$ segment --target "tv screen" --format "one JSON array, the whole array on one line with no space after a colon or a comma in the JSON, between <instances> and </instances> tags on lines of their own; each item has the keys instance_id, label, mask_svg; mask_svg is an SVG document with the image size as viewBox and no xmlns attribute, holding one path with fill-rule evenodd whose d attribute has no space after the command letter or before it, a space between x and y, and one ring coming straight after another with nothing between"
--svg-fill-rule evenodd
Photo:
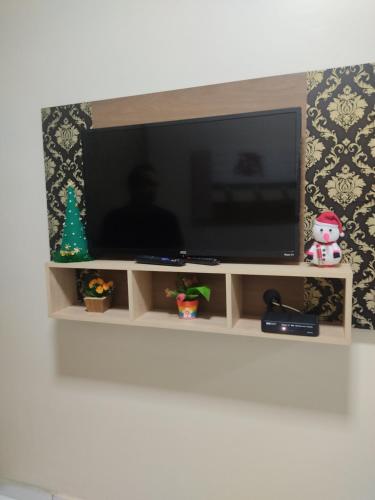
<instances>
[{"instance_id":1,"label":"tv screen","mask_svg":"<svg viewBox=\"0 0 375 500\"><path fill-rule=\"evenodd\" d=\"M88 130L83 135L84 173L87 218L87 233L91 254L97 258L130 258L143 254L169 256L188 255L218 257L225 260L274 259L294 259L298 256L299 240L299 188L300 108L262 112Z\"/></svg>"}]
</instances>

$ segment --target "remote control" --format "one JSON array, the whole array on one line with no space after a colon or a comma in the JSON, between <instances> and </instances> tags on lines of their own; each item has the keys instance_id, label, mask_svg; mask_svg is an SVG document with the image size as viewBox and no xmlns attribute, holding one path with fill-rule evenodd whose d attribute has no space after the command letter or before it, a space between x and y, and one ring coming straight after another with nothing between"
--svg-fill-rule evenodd
<instances>
[{"instance_id":1,"label":"remote control","mask_svg":"<svg viewBox=\"0 0 375 500\"><path fill-rule=\"evenodd\" d=\"M185 260L181 258L176 258L164 257L145 255L140 255L142 256L137 256L135 260L136 260L137 263L148 264L162 265L173 266L184 266L185 264Z\"/></svg>"},{"instance_id":2,"label":"remote control","mask_svg":"<svg viewBox=\"0 0 375 500\"><path fill-rule=\"evenodd\" d=\"M221 263L218 259L209 257L201 257L187 256L185 259L187 263L197 264L204 265L217 265Z\"/></svg>"}]
</instances>

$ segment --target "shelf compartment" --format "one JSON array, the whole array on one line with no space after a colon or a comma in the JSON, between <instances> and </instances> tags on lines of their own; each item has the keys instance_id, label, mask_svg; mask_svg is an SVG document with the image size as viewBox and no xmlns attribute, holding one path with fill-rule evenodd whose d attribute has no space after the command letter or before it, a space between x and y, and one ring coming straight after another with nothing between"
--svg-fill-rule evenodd
<instances>
[{"instance_id":1,"label":"shelf compartment","mask_svg":"<svg viewBox=\"0 0 375 500\"><path fill-rule=\"evenodd\" d=\"M261 276L257 275L239 275L233 274L231 277L231 310L232 326L234 326L238 320L244 317L255 317L260 318L266 308L263 298L263 293L268 289L275 289L279 291L284 303L300 310L303 310L303 287L304 281L302 277Z\"/></svg>"},{"instance_id":2,"label":"shelf compartment","mask_svg":"<svg viewBox=\"0 0 375 500\"><path fill-rule=\"evenodd\" d=\"M320 327L320 333L318 337L312 337L293 335L265 333L261 331L261 316L266 311L266 306L263 300L263 295L264 291L270 288L276 289L280 292L283 303L300 310L304 310L304 278L300 277L294 277L235 275L230 276L231 283L230 287L231 293L231 324L233 333L258 337L274 339L292 340L345 345L351 343L343 324L321 322Z\"/></svg>"},{"instance_id":3,"label":"shelf compartment","mask_svg":"<svg viewBox=\"0 0 375 500\"><path fill-rule=\"evenodd\" d=\"M207 302L202 296L199 302L198 318L191 320L178 319L176 301L170 298L166 298L164 292L165 288L175 288L178 272L168 271L162 271L131 271L131 282L130 309L132 313L132 318L138 324L157 325L173 328L213 330L218 327L223 329L227 326L226 303L226 286L224 274L206 273L202 281L211 288L211 301ZM189 273L181 272L185 275Z\"/></svg>"},{"instance_id":4,"label":"shelf compartment","mask_svg":"<svg viewBox=\"0 0 375 500\"><path fill-rule=\"evenodd\" d=\"M128 281L126 271L112 270L98 270L102 278L107 281L112 280L115 286L113 295L111 308L103 313L91 313L87 312L82 300L78 287L78 280L81 270L76 268L54 267L47 267L47 283L49 295L49 316L58 319L62 319L84 321L89 321L103 323L126 324L129 320Z\"/></svg>"}]
</instances>

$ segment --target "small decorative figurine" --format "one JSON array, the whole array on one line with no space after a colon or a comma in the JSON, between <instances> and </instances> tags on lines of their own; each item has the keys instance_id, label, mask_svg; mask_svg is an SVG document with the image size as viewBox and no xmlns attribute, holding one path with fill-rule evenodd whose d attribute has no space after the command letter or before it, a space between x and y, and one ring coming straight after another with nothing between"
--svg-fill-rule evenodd
<instances>
[{"instance_id":1,"label":"small decorative figurine","mask_svg":"<svg viewBox=\"0 0 375 500\"><path fill-rule=\"evenodd\" d=\"M342 253L341 249L337 243L338 238L344 236L342 224L339 218L334 212L326 211L317 217L313 226L312 234L315 241L306 253L308 261L317 266L328 267L336 265L340 263L342 257Z\"/></svg>"},{"instance_id":2,"label":"small decorative figurine","mask_svg":"<svg viewBox=\"0 0 375 500\"><path fill-rule=\"evenodd\" d=\"M69 181L66 188L67 194L65 220L63 230L63 234L60 248L53 253L52 260L56 262L75 262L92 260L88 251L87 241L76 198L75 188L73 182Z\"/></svg>"},{"instance_id":3,"label":"small decorative figurine","mask_svg":"<svg viewBox=\"0 0 375 500\"><path fill-rule=\"evenodd\" d=\"M193 275L182 275L184 276L179 276L176 284L177 286L175 290L165 289L165 294L167 298L175 298L178 311L178 315L180 319L195 319L197 316L199 301L199 296L203 296L208 301L210 300L211 290L208 286L200 285L197 276Z\"/></svg>"}]
</instances>

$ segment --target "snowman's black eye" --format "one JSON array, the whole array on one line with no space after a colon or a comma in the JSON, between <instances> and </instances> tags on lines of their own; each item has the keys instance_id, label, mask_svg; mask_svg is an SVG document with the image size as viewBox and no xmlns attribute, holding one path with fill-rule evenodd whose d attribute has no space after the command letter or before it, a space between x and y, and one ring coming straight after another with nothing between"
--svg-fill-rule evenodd
<instances>
[{"instance_id":1,"label":"snowman's black eye","mask_svg":"<svg viewBox=\"0 0 375 500\"><path fill-rule=\"evenodd\" d=\"M332 229L329 229L329 232L332 232Z\"/></svg>"},{"instance_id":2,"label":"snowman's black eye","mask_svg":"<svg viewBox=\"0 0 375 500\"><path fill-rule=\"evenodd\" d=\"M323 232L323 228L322 229L321 227L320 232Z\"/></svg>"}]
</instances>

